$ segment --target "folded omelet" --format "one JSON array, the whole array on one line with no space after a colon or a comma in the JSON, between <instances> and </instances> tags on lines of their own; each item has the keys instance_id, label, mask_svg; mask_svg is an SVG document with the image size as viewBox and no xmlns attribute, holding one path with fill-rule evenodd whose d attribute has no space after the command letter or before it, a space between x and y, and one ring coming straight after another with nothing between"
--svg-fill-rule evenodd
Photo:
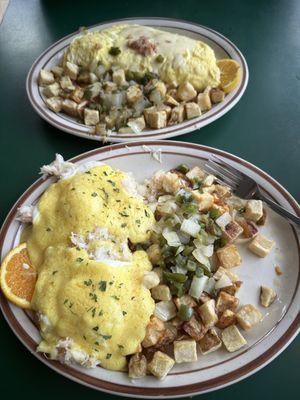
<instances>
[{"instance_id":1,"label":"folded omelet","mask_svg":"<svg viewBox=\"0 0 300 400\"><path fill-rule=\"evenodd\" d=\"M127 242L136 243L145 241L149 238L154 222L154 215L136 192L129 175L104 165L95 167L53 184L47 189L40 199L37 206L37 216L26 235L27 246L31 261L37 270L38 276L32 302L32 308L39 316L42 340L37 350L64 362L75 362L88 367L99 364L106 368L120 370L126 366L126 356L136 352L145 335L147 325L154 310L154 303L150 291L141 284L144 273L152 268L146 253L142 250L131 252Z\"/></svg>"},{"instance_id":2,"label":"folded omelet","mask_svg":"<svg viewBox=\"0 0 300 400\"><path fill-rule=\"evenodd\" d=\"M214 52L207 44L184 36L144 26L134 25L115 25L101 31L88 32L74 39L64 54L63 63L69 61L83 68L93 71L99 63L107 69L114 65L137 74L142 75L148 72L158 74L160 79L165 82L176 86L185 82L190 82L196 90L201 91L208 86L217 87L220 82L220 73ZM149 52L140 52L132 43L143 40L151 43L152 47ZM111 54L111 48L117 48L119 54Z\"/></svg>"}]
</instances>

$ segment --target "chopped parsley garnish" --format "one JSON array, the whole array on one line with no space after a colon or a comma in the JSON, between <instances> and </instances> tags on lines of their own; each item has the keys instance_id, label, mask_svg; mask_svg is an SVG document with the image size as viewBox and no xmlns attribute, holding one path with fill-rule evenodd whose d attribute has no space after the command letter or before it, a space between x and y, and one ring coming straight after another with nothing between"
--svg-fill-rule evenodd
<instances>
[{"instance_id":1,"label":"chopped parsley garnish","mask_svg":"<svg viewBox=\"0 0 300 400\"><path fill-rule=\"evenodd\" d=\"M96 326L92 328L93 330L97 332L99 330L99 326Z\"/></svg>"},{"instance_id":2,"label":"chopped parsley garnish","mask_svg":"<svg viewBox=\"0 0 300 400\"><path fill-rule=\"evenodd\" d=\"M100 310L98 314L98 316L102 316L103 314L103 310Z\"/></svg>"},{"instance_id":3,"label":"chopped parsley garnish","mask_svg":"<svg viewBox=\"0 0 300 400\"><path fill-rule=\"evenodd\" d=\"M99 342L97 341L95 341L94 344L98 346L99 346Z\"/></svg>"},{"instance_id":4,"label":"chopped parsley garnish","mask_svg":"<svg viewBox=\"0 0 300 400\"><path fill-rule=\"evenodd\" d=\"M87 340L85 335L83 335L83 339L86 340Z\"/></svg>"},{"instance_id":5,"label":"chopped parsley garnish","mask_svg":"<svg viewBox=\"0 0 300 400\"><path fill-rule=\"evenodd\" d=\"M84 281L84 285L89 286L93 285L92 284L92 280L90 279L86 281Z\"/></svg>"},{"instance_id":6,"label":"chopped parsley garnish","mask_svg":"<svg viewBox=\"0 0 300 400\"><path fill-rule=\"evenodd\" d=\"M127 315L127 312L126 311L122 311L123 316Z\"/></svg>"},{"instance_id":7,"label":"chopped parsley garnish","mask_svg":"<svg viewBox=\"0 0 300 400\"><path fill-rule=\"evenodd\" d=\"M141 223L140 219L138 219L134 221L138 224L142 224Z\"/></svg>"},{"instance_id":8,"label":"chopped parsley garnish","mask_svg":"<svg viewBox=\"0 0 300 400\"><path fill-rule=\"evenodd\" d=\"M121 192L120 191L120 190L121 189L117 188L112 189L117 193Z\"/></svg>"},{"instance_id":9,"label":"chopped parsley garnish","mask_svg":"<svg viewBox=\"0 0 300 400\"><path fill-rule=\"evenodd\" d=\"M51 229L52 228L48 227L46 229L47 232L51 231Z\"/></svg>"},{"instance_id":10,"label":"chopped parsley garnish","mask_svg":"<svg viewBox=\"0 0 300 400\"><path fill-rule=\"evenodd\" d=\"M120 301L120 297L119 297L115 295L111 296L111 297L118 301L119 299Z\"/></svg>"},{"instance_id":11,"label":"chopped parsley garnish","mask_svg":"<svg viewBox=\"0 0 300 400\"><path fill-rule=\"evenodd\" d=\"M121 226L123 228L127 226L127 223L122 223Z\"/></svg>"},{"instance_id":12,"label":"chopped parsley garnish","mask_svg":"<svg viewBox=\"0 0 300 400\"><path fill-rule=\"evenodd\" d=\"M85 260L84 259L80 257L79 256L76 260L77 262L81 262Z\"/></svg>"},{"instance_id":13,"label":"chopped parsley garnish","mask_svg":"<svg viewBox=\"0 0 300 400\"><path fill-rule=\"evenodd\" d=\"M91 292L89 295L91 299L95 301L96 303L97 301L97 295L96 294Z\"/></svg>"},{"instance_id":14,"label":"chopped parsley garnish","mask_svg":"<svg viewBox=\"0 0 300 400\"><path fill-rule=\"evenodd\" d=\"M164 61L164 57L160 54L155 58L155 61L158 63L162 63Z\"/></svg>"},{"instance_id":15,"label":"chopped parsley garnish","mask_svg":"<svg viewBox=\"0 0 300 400\"><path fill-rule=\"evenodd\" d=\"M120 48L118 47L114 47L114 46L110 48L109 53L110 55L114 56L118 56L121 52Z\"/></svg>"},{"instance_id":16,"label":"chopped parsley garnish","mask_svg":"<svg viewBox=\"0 0 300 400\"><path fill-rule=\"evenodd\" d=\"M63 304L65 304L70 300L67 299L65 299Z\"/></svg>"},{"instance_id":17,"label":"chopped parsley garnish","mask_svg":"<svg viewBox=\"0 0 300 400\"><path fill-rule=\"evenodd\" d=\"M147 210L144 210L145 214L146 217L150 217L150 215Z\"/></svg>"},{"instance_id":18,"label":"chopped parsley garnish","mask_svg":"<svg viewBox=\"0 0 300 400\"><path fill-rule=\"evenodd\" d=\"M108 173L105 171L103 171L103 174L106 176L108 176Z\"/></svg>"},{"instance_id":19,"label":"chopped parsley garnish","mask_svg":"<svg viewBox=\"0 0 300 400\"><path fill-rule=\"evenodd\" d=\"M94 192L90 195L93 197L97 197L99 195L95 192Z\"/></svg>"},{"instance_id":20,"label":"chopped parsley garnish","mask_svg":"<svg viewBox=\"0 0 300 400\"><path fill-rule=\"evenodd\" d=\"M107 353L106 355L106 359L110 359L112 355L111 353Z\"/></svg>"},{"instance_id":21,"label":"chopped parsley garnish","mask_svg":"<svg viewBox=\"0 0 300 400\"><path fill-rule=\"evenodd\" d=\"M119 350L120 349L124 349L124 346L119 344L118 345Z\"/></svg>"},{"instance_id":22,"label":"chopped parsley garnish","mask_svg":"<svg viewBox=\"0 0 300 400\"><path fill-rule=\"evenodd\" d=\"M105 292L107 287L107 281L100 281L99 284L99 290L103 292Z\"/></svg>"},{"instance_id":23,"label":"chopped parsley garnish","mask_svg":"<svg viewBox=\"0 0 300 400\"><path fill-rule=\"evenodd\" d=\"M107 340L111 339L112 335L101 335L104 340Z\"/></svg>"},{"instance_id":24,"label":"chopped parsley garnish","mask_svg":"<svg viewBox=\"0 0 300 400\"><path fill-rule=\"evenodd\" d=\"M125 211L121 211L123 212L119 212L120 215L124 217L129 217L129 214Z\"/></svg>"},{"instance_id":25,"label":"chopped parsley garnish","mask_svg":"<svg viewBox=\"0 0 300 400\"><path fill-rule=\"evenodd\" d=\"M113 285L114 281L109 281L109 285Z\"/></svg>"},{"instance_id":26,"label":"chopped parsley garnish","mask_svg":"<svg viewBox=\"0 0 300 400\"><path fill-rule=\"evenodd\" d=\"M115 187L116 183L113 181L109 179L109 180L106 181L110 183L111 183L112 186Z\"/></svg>"},{"instance_id":27,"label":"chopped parsley garnish","mask_svg":"<svg viewBox=\"0 0 300 400\"><path fill-rule=\"evenodd\" d=\"M52 272L52 275L54 275L59 271L56 270Z\"/></svg>"},{"instance_id":28,"label":"chopped parsley garnish","mask_svg":"<svg viewBox=\"0 0 300 400\"><path fill-rule=\"evenodd\" d=\"M93 318L95 316L96 308L93 308L91 313L92 315Z\"/></svg>"}]
</instances>

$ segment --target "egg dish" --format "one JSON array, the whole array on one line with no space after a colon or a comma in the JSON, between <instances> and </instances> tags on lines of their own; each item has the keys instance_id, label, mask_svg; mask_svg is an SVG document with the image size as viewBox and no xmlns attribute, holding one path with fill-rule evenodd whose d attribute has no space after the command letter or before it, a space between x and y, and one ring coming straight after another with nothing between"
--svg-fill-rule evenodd
<instances>
[{"instance_id":1,"label":"egg dish","mask_svg":"<svg viewBox=\"0 0 300 400\"><path fill-rule=\"evenodd\" d=\"M42 167L43 175L54 175L58 179L47 188L36 204L19 208L18 219L25 224L20 245L8 254L1 265L1 289L8 299L23 308L30 308L37 316L41 339L37 351L63 363L75 363L87 368L99 366L112 370L128 371L129 377L135 379L144 377L148 372L160 379L165 378L175 363L197 362L199 352L204 355L217 350L223 345L227 351L234 352L247 345L247 331L254 329L263 319L263 308L271 307L277 296L272 287L260 286L259 307L249 304L240 304L237 294L243 285L235 270L243 263L238 246L245 246L258 257L266 257L272 250L275 242L259 233L259 226L266 223L266 209L260 200L243 200L233 195L230 188L198 166L191 168L182 164L169 171L159 171L141 185L137 185L132 175L98 162L89 162L79 165L64 161L58 154L53 164Z\"/></svg>"},{"instance_id":2,"label":"egg dish","mask_svg":"<svg viewBox=\"0 0 300 400\"><path fill-rule=\"evenodd\" d=\"M78 119L91 128L91 133L105 136L111 131L122 133L138 133L147 128L158 129L198 117L203 113L211 109L213 105L223 101L226 94L233 90L240 82L241 71L238 63L232 59L217 60L213 49L204 42L170 32L139 25L114 25L101 31L85 31L73 40L64 53L59 63L49 71L44 69L40 71L39 82L47 106L54 112L63 112Z\"/></svg>"}]
</instances>

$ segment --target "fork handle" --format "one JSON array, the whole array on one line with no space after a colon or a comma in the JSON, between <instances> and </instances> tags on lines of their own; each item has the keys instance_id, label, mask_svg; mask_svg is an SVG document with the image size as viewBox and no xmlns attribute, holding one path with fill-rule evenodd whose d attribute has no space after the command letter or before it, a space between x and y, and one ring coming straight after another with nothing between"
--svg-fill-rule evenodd
<instances>
[{"instance_id":1,"label":"fork handle","mask_svg":"<svg viewBox=\"0 0 300 400\"><path fill-rule=\"evenodd\" d=\"M279 205L273 201L268 197L264 195L260 189L259 188L256 194L256 197L261 200L268 204L272 210L273 210L299 227L300 227L300 218L295 215Z\"/></svg>"}]
</instances>

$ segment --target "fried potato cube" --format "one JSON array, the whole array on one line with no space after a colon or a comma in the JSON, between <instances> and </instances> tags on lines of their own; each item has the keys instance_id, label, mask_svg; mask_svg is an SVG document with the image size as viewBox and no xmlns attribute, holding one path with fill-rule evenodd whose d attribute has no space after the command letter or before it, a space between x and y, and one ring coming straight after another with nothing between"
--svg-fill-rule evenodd
<instances>
[{"instance_id":1,"label":"fried potato cube","mask_svg":"<svg viewBox=\"0 0 300 400\"><path fill-rule=\"evenodd\" d=\"M155 346L157 349L161 349L170 344L174 342L174 341L177 337L177 328L172 324L167 324L165 329L162 333L162 334L157 343Z\"/></svg>"},{"instance_id":2,"label":"fried potato cube","mask_svg":"<svg viewBox=\"0 0 300 400\"><path fill-rule=\"evenodd\" d=\"M79 71L79 67L75 64L67 61L66 63L65 70L66 75L68 75L72 80L76 80L78 76Z\"/></svg>"},{"instance_id":3,"label":"fried potato cube","mask_svg":"<svg viewBox=\"0 0 300 400\"><path fill-rule=\"evenodd\" d=\"M169 372L171 370L175 363L175 361L170 357L166 354L160 351L156 351L158 352L155 352L152 360L148 365L148 369L150 373L151 373L155 376L160 379L164 379Z\"/></svg>"},{"instance_id":4,"label":"fried potato cube","mask_svg":"<svg viewBox=\"0 0 300 400\"><path fill-rule=\"evenodd\" d=\"M233 352L238 350L248 343L247 342L240 332L236 325L230 325L222 331L221 336L223 342L226 348L229 352Z\"/></svg>"},{"instance_id":5,"label":"fried potato cube","mask_svg":"<svg viewBox=\"0 0 300 400\"><path fill-rule=\"evenodd\" d=\"M212 103L214 104L219 103L223 101L224 101L225 95L225 93L220 89L216 88L212 88L210 91L210 98Z\"/></svg>"},{"instance_id":6,"label":"fried potato cube","mask_svg":"<svg viewBox=\"0 0 300 400\"><path fill-rule=\"evenodd\" d=\"M222 313L226 310L230 310L234 312L235 312L239 303L239 299L221 290L217 298L216 304L216 308L218 312L218 313Z\"/></svg>"},{"instance_id":7,"label":"fried potato cube","mask_svg":"<svg viewBox=\"0 0 300 400\"><path fill-rule=\"evenodd\" d=\"M245 208L245 212L244 215L246 219L249 219L253 221L253 222L257 222L263 215L263 202L260 200L256 200L250 199L252 200L248 200Z\"/></svg>"},{"instance_id":8,"label":"fried potato cube","mask_svg":"<svg viewBox=\"0 0 300 400\"><path fill-rule=\"evenodd\" d=\"M196 319L194 315L190 320L186 322L182 325L182 329L190 336L197 341L199 341L205 334L207 330L207 329L202 322Z\"/></svg>"},{"instance_id":9,"label":"fried potato cube","mask_svg":"<svg viewBox=\"0 0 300 400\"><path fill-rule=\"evenodd\" d=\"M185 305L189 307L195 307L197 304L193 298L189 295L186 294L186 295L181 296L180 298L178 297L175 298L174 301L175 304L178 309L179 309L181 305Z\"/></svg>"},{"instance_id":10,"label":"fried potato cube","mask_svg":"<svg viewBox=\"0 0 300 400\"><path fill-rule=\"evenodd\" d=\"M142 282L144 286L148 289L151 289L155 287L160 284L160 279L157 273L153 271L146 271L142 279Z\"/></svg>"},{"instance_id":11,"label":"fried potato cube","mask_svg":"<svg viewBox=\"0 0 300 400\"><path fill-rule=\"evenodd\" d=\"M264 286L261 286L260 301L260 302L262 306L267 308L268 307L273 303L276 298L277 294L276 293L272 288Z\"/></svg>"},{"instance_id":12,"label":"fried potato cube","mask_svg":"<svg viewBox=\"0 0 300 400\"><path fill-rule=\"evenodd\" d=\"M231 192L231 190L228 186L217 184L215 186L215 191L217 195L221 198L227 197L230 196Z\"/></svg>"},{"instance_id":13,"label":"fried potato cube","mask_svg":"<svg viewBox=\"0 0 300 400\"><path fill-rule=\"evenodd\" d=\"M222 342L214 328L211 328L199 342L199 346L202 354L204 354L204 355L217 350L222 346Z\"/></svg>"},{"instance_id":14,"label":"fried potato cube","mask_svg":"<svg viewBox=\"0 0 300 400\"><path fill-rule=\"evenodd\" d=\"M111 129L115 127L116 122L117 118L116 116L108 115L106 115L104 119L106 124L107 128Z\"/></svg>"},{"instance_id":15,"label":"fried potato cube","mask_svg":"<svg viewBox=\"0 0 300 400\"><path fill-rule=\"evenodd\" d=\"M177 90L177 98L182 101L189 101L193 99L197 96L197 93L193 86L193 85L188 82L187 82L180 84Z\"/></svg>"},{"instance_id":16,"label":"fried potato cube","mask_svg":"<svg viewBox=\"0 0 300 400\"><path fill-rule=\"evenodd\" d=\"M170 116L172 111L172 108L169 106L164 104L160 104L162 105L157 106L157 110L160 111L165 111L167 115L167 120Z\"/></svg>"},{"instance_id":17,"label":"fried potato cube","mask_svg":"<svg viewBox=\"0 0 300 400\"><path fill-rule=\"evenodd\" d=\"M88 102L89 101L85 100L81 102L80 102L77 107L77 113L81 119L82 118L83 118L84 113L84 109L85 109L88 103Z\"/></svg>"},{"instance_id":18,"label":"fried potato cube","mask_svg":"<svg viewBox=\"0 0 300 400\"><path fill-rule=\"evenodd\" d=\"M61 90L60 85L56 82L53 83L49 85L44 88L43 93L46 97L50 98L55 96L55 97L59 96Z\"/></svg>"},{"instance_id":19,"label":"fried potato cube","mask_svg":"<svg viewBox=\"0 0 300 400\"><path fill-rule=\"evenodd\" d=\"M240 288L242 284L242 281L235 281L237 282L233 282L232 285L227 286L222 288L221 290L233 296L237 293Z\"/></svg>"},{"instance_id":20,"label":"fried potato cube","mask_svg":"<svg viewBox=\"0 0 300 400\"><path fill-rule=\"evenodd\" d=\"M129 118L128 122L128 126L132 127L131 126L130 123L134 123L137 128L142 131L146 126L145 120L143 115L139 117L135 118Z\"/></svg>"},{"instance_id":21,"label":"fried potato cube","mask_svg":"<svg viewBox=\"0 0 300 400\"><path fill-rule=\"evenodd\" d=\"M195 118L199 116L201 116L201 110L198 104L194 102L188 102L190 103L186 103L185 106L186 115L187 119L190 119Z\"/></svg>"},{"instance_id":22,"label":"fried potato cube","mask_svg":"<svg viewBox=\"0 0 300 400\"><path fill-rule=\"evenodd\" d=\"M54 74L52 72L41 69L39 75L39 84L40 86L44 86L49 85L55 82Z\"/></svg>"},{"instance_id":23,"label":"fried potato cube","mask_svg":"<svg viewBox=\"0 0 300 400\"><path fill-rule=\"evenodd\" d=\"M135 379L140 378L146 376L147 368L147 362L146 358L143 354L139 353L137 353L132 356L131 357L128 366L128 374L129 378Z\"/></svg>"},{"instance_id":24,"label":"fried potato cube","mask_svg":"<svg viewBox=\"0 0 300 400\"><path fill-rule=\"evenodd\" d=\"M177 106L172 109L170 118L168 122L168 125L174 125L174 124L183 122L184 118L184 113L185 109L183 105L178 105L180 106Z\"/></svg>"},{"instance_id":25,"label":"fried potato cube","mask_svg":"<svg viewBox=\"0 0 300 400\"><path fill-rule=\"evenodd\" d=\"M238 324L245 330L249 330L259 323L262 319L262 315L258 309L252 305L248 304L244 306L236 313Z\"/></svg>"},{"instance_id":26,"label":"fried potato cube","mask_svg":"<svg viewBox=\"0 0 300 400\"><path fill-rule=\"evenodd\" d=\"M199 301L200 299L201 304L203 304L210 300L211 300L211 298L209 294L203 291L201 295L200 296Z\"/></svg>"},{"instance_id":27,"label":"fried potato cube","mask_svg":"<svg viewBox=\"0 0 300 400\"><path fill-rule=\"evenodd\" d=\"M112 75L112 79L115 84L119 86L122 86L127 83L126 82L125 73L123 69L118 69L114 71L113 71Z\"/></svg>"},{"instance_id":28,"label":"fried potato cube","mask_svg":"<svg viewBox=\"0 0 300 400\"><path fill-rule=\"evenodd\" d=\"M117 86L115 82L108 81L104 83L104 87L105 93L109 94L116 90L117 90Z\"/></svg>"},{"instance_id":29,"label":"fried potato cube","mask_svg":"<svg viewBox=\"0 0 300 400\"><path fill-rule=\"evenodd\" d=\"M99 123L99 112L98 110L94 110L87 108L85 108L84 111L84 121L85 125L92 126L97 125L95 124Z\"/></svg>"},{"instance_id":30,"label":"fried potato cube","mask_svg":"<svg viewBox=\"0 0 300 400\"><path fill-rule=\"evenodd\" d=\"M77 103L73 101L68 99L64 99L62 102L62 111L63 111L67 114L71 116L77 116Z\"/></svg>"},{"instance_id":31,"label":"fried potato cube","mask_svg":"<svg viewBox=\"0 0 300 400\"><path fill-rule=\"evenodd\" d=\"M216 326L221 329L225 329L227 327L236 323L236 314L232 311L228 309L224 311L219 318L218 322L217 322Z\"/></svg>"},{"instance_id":32,"label":"fried potato cube","mask_svg":"<svg viewBox=\"0 0 300 400\"><path fill-rule=\"evenodd\" d=\"M146 348L156 345L163 334L163 332L165 329L165 325L163 321L154 316L152 316L148 325L147 325L145 338L143 339L142 344L143 347Z\"/></svg>"},{"instance_id":33,"label":"fried potato cube","mask_svg":"<svg viewBox=\"0 0 300 400\"><path fill-rule=\"evenodd\" d=\"M215 310L215 301L216 300L212 299L207 301L199 307L198 306L197 311L206 328L209 328L215 325L218 320L218 317Z\"/></svg>"},{"instance_id":34,"label":"fried potato cube","mask_svg":"<svg viewBox=\"0 0 300 400\"><path fill-rule=\"evenodd\" d=\"M56 66L55 66L51 68L51 72L54 74L55 78L60 78L63 74L64 71L62 67Z\"/></svg>"},{"instance_id":35,"label":"fried potato cube","mask_svg":"<svg viewBox=\"0 0 300 400\"><path fill-rule=\"evenodd\" d=\"M59 97L52 97L47 99L46 98L46 103L48 107L48 108L57 113L58 111L59 113L62 109L62 99Z\"/></svg>"},{"instance_id":36,"label":"fried potato cube","mask_svg":"<svg viewBox=\"0 0 300 400\"><path fill-rule=\"evenodd\" d=\"M197 361L197 356L196 341L194 340L182 340L178 341L174 341L174 356L176 363L190 362L194 362Z\"/></svg>"},{"instance_id":37,"label":"fried potato cube","mask_svg":"<svg viewBox=\"0 0 300 400\"><path fill-rule=\"evenodd\" d=\"M237 222L233 221L230 221L225 227L224 234L226 238L230 241L234 241L235 240L243 233L243 229Z\"/></svg>"},{"instance_id":38,"label":"fried potato cube","mask_svg":"<svg viewBox=\"0 0 300 400\"><path fill-rule=\"evenodd\" d=\"M239 277L231 271L221 266L220 266L213 276L215 280L219 280L224 274L227 275L232 282L236 282L239 281Z\"/></svg>"},{"instance_id":39,"label":"fried potato cube","mask_svg":"<svg viewBox=\"0 0 300 400\"><path fill-rule=\"evenodd\" d=\"M205 89L203 93L199 93L197 97L197 102L202 112L210 110L212 107L210 96L210 89L209 87Z\"/></svg>"},{"instance_id":40,"label":"fried potato cube","mask_svg":"<svg viewBox=\"0 0 300 400\"><path fill-rule=\"evenodd\" d=\"M160 261L161 257L161 252L159 244L155 243L154 242L147 250L147 254L150 261L153 265L157 264Z\"/></svg>"},{"instance_id":41,"label":"fried potato cube","mask_svg":"<svg viewBox=\"0 0 300 400\"><path fill-rule=\"evenodd\" d=\"M262 258L267 256L269 254L275 243L274 241L268 239L264 236L261 234L257 234L253 240L252 240L248 246L248 249L258 256Z\"/></svg>"},{"instance_id":42,"label":"fried potato cube","mask_svg":"<svg viewBox=\"0 0 300 400\"><path fill-rule=\"evenodd\" d=\"M206 175L205 173L200 167L196 166L191 169L186 173L186 177L191 180L196 179L202 180L204 179Z\"/></svg>"},{"instance_id":43,"label":"fried potato cube","mask_svg":"<svg viewBox=\"0 0 300 400\"><path fill-rule=\"evenodd\" d=\"M167 88L166 90L166 85L161 81L156 81L152 87L153 88L149 96L149 100L153 102L156 102L157 98L163 100L166 94ZM153 87L154 85L154 89Z\"/></svg>"},{"instance_id":44,"label":"fried potato cube","mask_svg":"<svg viewBox=\"0 0 300 400\"><path fill-rule=\"evenodd\" d=\"M231 244L217 250L217 256L221 264L224 268L232 268L240 265L242 261L239 253L236 246L233 244Z\"/></svg>"},{"instance_id":45,"label":"fried potato cube","mask_svg":"<svg viewBox=\"0 0 300 400\"><path fill-rule=\"evenodd\" d=\"M79 86L76 86L75 90L71 93L70 98L72 100L76 102L76 103L80 103L81 102L84 95L84 89Z\"/></svg>"},{"instance_id":46,"label":"fried potato cube","mask_svg":"<svg viewBox=\"0 0 300 400\"><path fill-rule=\"evenodd\" d=\"M260 225L265 225L266 220L267 216L267 213L265 208L263 208L263 215L260 219L256 221L256 224L262 226Z\"/></svg>"},{"instance_id":47,"label":"fried potato cube","mask_svg":"<svg viewBox=\"0 0 300 400\"><path fill-rule=\"evenodd\" d=\"M171 300L172 296L170 290L170 288L166 285L161 284L153 288L152 287L151 294L153 298L153 299L157 300L166 301Z\"/></svg>"},{"instance_id":48,"label":"fried potato cube","mask_svg":"<svg viewBox=\"0 0 300 400\"><path fill-rule=\"evenodd\" d=\"M178 101L168 94L167 94L164 101L166 105L167 104L169 106L177 106L179 105Z\"/></svg>"},{"instance_id":49,"label":"fried potato cube","mask_svg":"<svg viewBox=\"0 0 300 400\"><path fill-rule=\"evenodd\" d=\"M101 136L105 136L107 134L106 125L105 123L98 123L95 127L95 134Z\"/></svg>"},{"instance_id":50,"label":"fried potato cube","mask_svg":"<svg viewBox=\"0 0 300 400\"><path fill-rule=\"evenodd\" d=\"M166 127L167 123L167 115L165 111L153 111L155 112L150 112L147 116L147 121L150 127L156 129L160 129Z\"/></svg>"},{"instance_id":51,"label":"fried potato cube","mask_svg":"<svg viewBox=\"0 0 300 400\"><path fill-rule=\"evenodd\" d=\"M209 193L199 193L199 192L195 190L191 192L195 200L197 201L198 205L199 211L205 211L209 210L212 206L214 201L214 197Z\"/></svg>"},{"instance_id":52,"label":"fried potato cube","mask_svg":"<svg viewBox=\"0 0 300 400\"><path fill-rule=\"evenodd\" d=\"M129 104L132 105L142 99L143 95L142 90L137 86L131 85L126 91L126 99Z\"/></svg>"},{"instance_id":53,"label":"fried potato cube","mask_svg":"<svg viewBox=\"0 0 300 400\"><path fill-rule=\"evenodd\" d=\"M68 93L73 92L71 91L75 90L75 87L71 80L69 76L62 76L60 80L60 85L63 90Z\"/></svg>"}]
</instances>

